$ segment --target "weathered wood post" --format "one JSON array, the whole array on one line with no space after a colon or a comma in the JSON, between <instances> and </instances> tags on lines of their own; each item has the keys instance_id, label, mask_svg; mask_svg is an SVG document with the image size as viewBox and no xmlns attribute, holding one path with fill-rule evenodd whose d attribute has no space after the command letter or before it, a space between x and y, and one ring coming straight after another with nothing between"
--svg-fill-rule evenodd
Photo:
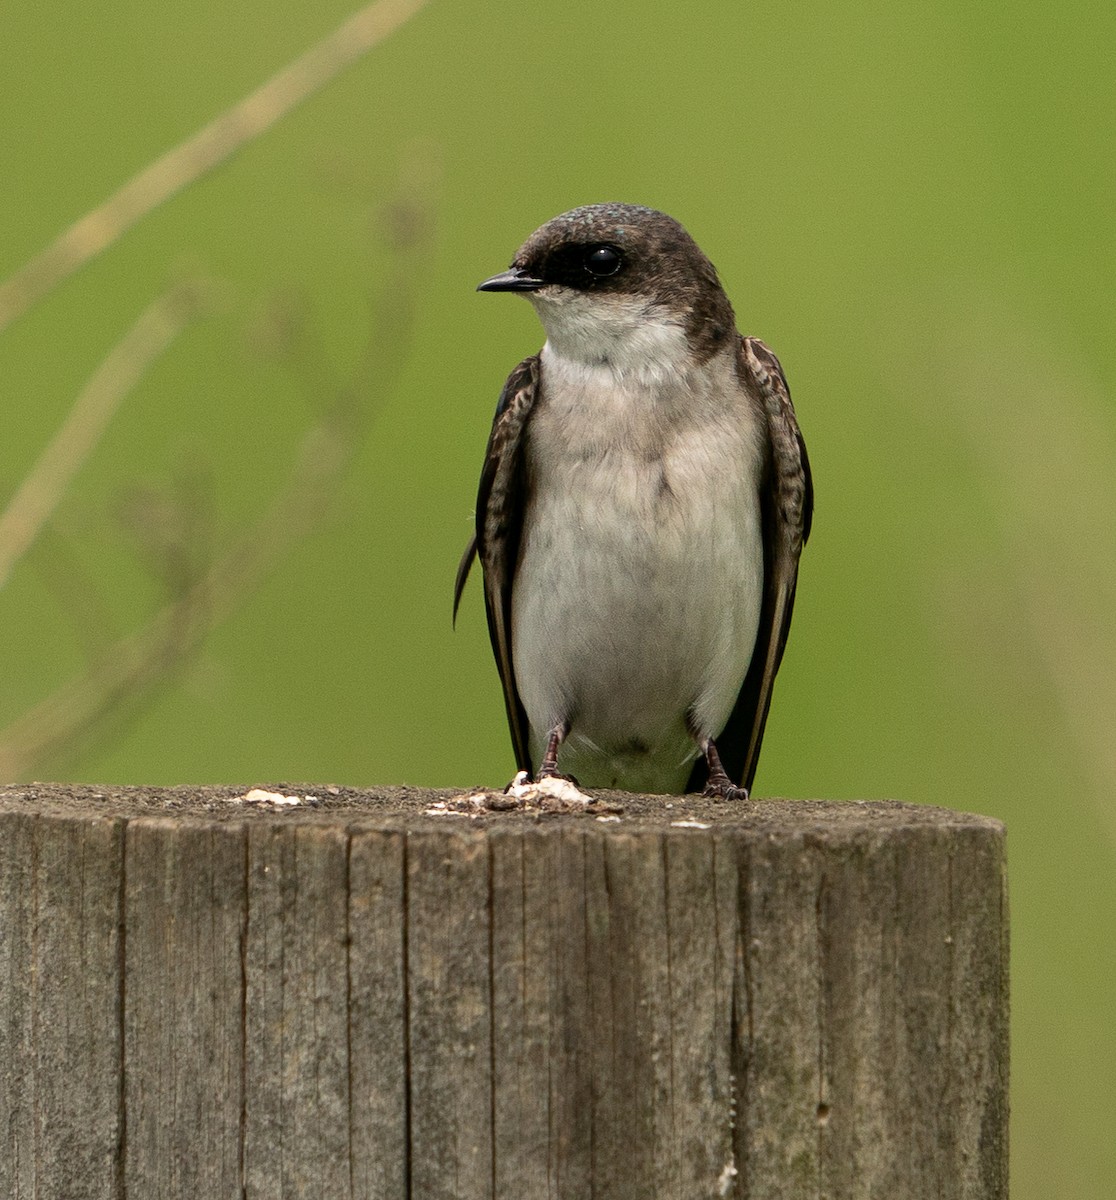
<instances>
[{"instance_id":1,"label":"weathered wood post","mask_svg":"<svg viewBox=\"0 0 1116 1200\"><path fill-rule=\"evenodd\" d=\"M613 796L623 811L559 815L521 811L470 816L428 811L449 793L287 790L302 802L279 808L236 802L234 789L71 791L35 786L0 788L0 1194L66 1200L277 1198L368 1200L666 1200L872 1197L1000 1200L1007 1196L1007 959L1003 829L993 820L936 809L890 804L759 803L743 805Z\"/></svg>"}]
</instances>

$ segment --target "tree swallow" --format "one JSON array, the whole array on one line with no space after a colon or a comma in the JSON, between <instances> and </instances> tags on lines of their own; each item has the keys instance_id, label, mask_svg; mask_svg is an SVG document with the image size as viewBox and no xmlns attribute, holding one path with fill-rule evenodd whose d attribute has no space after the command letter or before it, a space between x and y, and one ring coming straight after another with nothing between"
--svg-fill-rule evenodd
<instances>
[{"instance_id":1,"label":"tree swallow","mask_svg":"<svg viewBox=\"0 0 1116 1200\"><path fill-rule=\"evenodd\" d=\"M772 690L791 622L800 552L811 528L812 484L806 451L780 363L763 342L736 332L734 312L712 264L678 222L659 211L622 203L577 208L543 224L516 253L510 269L481 283L477 290L522 292L533 304L547 335L544 347L511 372L498 402L479 488L475 531L456 575L454 615L474 556L481 560L488 623L519 769L542 778L568 773L584 786L661 793L695 790L727 799L746 799L754 777Z\"/></svg>"}]
</instances>

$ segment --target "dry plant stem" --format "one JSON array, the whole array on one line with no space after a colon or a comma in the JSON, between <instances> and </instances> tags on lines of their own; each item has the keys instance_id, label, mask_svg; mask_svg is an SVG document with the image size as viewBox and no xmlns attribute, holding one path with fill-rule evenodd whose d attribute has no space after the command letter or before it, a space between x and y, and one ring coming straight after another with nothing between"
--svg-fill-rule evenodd
<instances>
[{"instance_id":1,"label":"dry plant stem","mask_svg":"<svg viewBox=\"0 0 1116 1200\"><path fill-rule=\"evenodd\" d=\"M148 306L125 336L110 351L76 399L64 421L31 470L27 474L0 519L0 590L5 586L15 564L31 546L65 494L77 471L87 461L119 406L153 364L170 347L197 311L196 289L187 284L173 289Z\"/></svg>"},{"instance_id":2,"label":"dry plant stem","mask_svg":"<svg viewBox=\"0 0 1116 1200\"><path fill-rule=\"evenodd\" d=\"M157 206L229 158L366 53L427 4L427 0L381 0L362 9L237 104L138 173L97 208L80 219L0 286L0 331L5 328L51 290L111 244Z\"/></svg>"},{"instance_id":3,"label":"dry plant stem","mask_svg":"<svg viewBox=\"0 0 1116 1200\"><path fill-rule=\"evenodd\" d=\"M0 736L0 780L26 779L46 756L70 745L95 724L125 704L133 703L153 684L165 676L196 645L206 627L200 585L159 612L147 625L117 641L110 649L101 655L88 673L67 683L11 723Z\"/></svg>"},{"instance_id":4,"label":"dry plant stem","mask_svg":"<svg viewBox=\"0 0 1116 1200\"><path fill-rule=\"evenodd\" d=\"M305 536L316 524L359 443L352 421L334 410L305 435L288 480L264 516L234 549L212 563L200 579L160 610L144 626L118 640L96 659L87 673L66 683L0 732L0 780L28 778L37 764L72 743L113 711L135 704L149 688L163 681L194 652L206 634L226 618L259 583L285 550Z\"/></svg>"},{"instance_id":5,"label":"dry plant stem","mask_svg":"<svg viewBox=\"0 0 1116 1200\"><path fill-rule=\"evenodd\" d=\"M415 257L426 247L421 232L427 227L435 164L426 161L406 167L395 211L408 213L417 235L396 244L392 270L372 299L373 321L366 351L354 374L303 437L283 484L262 516L228 552L209 562L187 586L142 626L107 647L81 676L69 681L0 731L0 780L29 779L42 762L55 755L69 753L98 725L135 709L154 688L166 682L191 657L205 637L243 602L287 551L318 527L359 447L374 410L373 401L386 394L403 359L416 273Z\"/></svg>"}]
</instances>

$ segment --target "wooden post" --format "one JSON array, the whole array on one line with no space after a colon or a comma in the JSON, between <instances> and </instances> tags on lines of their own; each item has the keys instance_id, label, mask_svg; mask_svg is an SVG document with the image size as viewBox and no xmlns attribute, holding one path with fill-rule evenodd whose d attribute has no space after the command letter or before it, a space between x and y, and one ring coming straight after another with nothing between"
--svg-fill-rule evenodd
<instances>
[{"instance_id":1,"label":"wooden post","mask_svg":"<svg viewBox=\"0 0 1116 1200\"><path fill-rule=\"evenodd\" d=\"M0 789L0 1197L52 1200L184 1199L447 1200L665 1200L884 1197L906 1200L1005 1200L1007 1193L1007 950L1003 828L993 820L939 809L884 803L769 802L737 805L608 794L604 811L454 813L451 793L281 788L299 804L245 803L234 789L67 789L35 785Z\"/></svg>"}]
</instances>

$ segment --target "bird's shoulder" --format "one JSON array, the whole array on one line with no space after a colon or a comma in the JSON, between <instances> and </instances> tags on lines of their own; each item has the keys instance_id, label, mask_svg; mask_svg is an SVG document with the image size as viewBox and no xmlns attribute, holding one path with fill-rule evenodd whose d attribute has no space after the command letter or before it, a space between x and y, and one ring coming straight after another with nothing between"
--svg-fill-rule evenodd
<instances>
[{"instance_id":1,"label":"bird's shoulder","mask_svg":"<svg viewBox=\"0 0 1116 1200\"><path fill-rule=\"evenodd\" d=\"M505 497L517 489L512 486L519 469L524 427L538 397L540 380L540 356L536 354L525 359L509 374L498 401L487 448L478 497L478 519L490 509L494 494ZM485 531L482 519L477 530L483 539Z\"/></svg>"},{"instance_id":2,"label":"bird's shoulder","mask_svg":"<svg viewBox=\"0 0 1116 1200\"><path fill-rule=\"evenodd\" d=\"M773 475L782 526L797 550L808 538L812 521L813 489L809 460L784 370L776 354L758 337L741 335L737 358L738 371L747 389L758 398L765 416L772 458Z\"/></svg>"}]
</instances>

